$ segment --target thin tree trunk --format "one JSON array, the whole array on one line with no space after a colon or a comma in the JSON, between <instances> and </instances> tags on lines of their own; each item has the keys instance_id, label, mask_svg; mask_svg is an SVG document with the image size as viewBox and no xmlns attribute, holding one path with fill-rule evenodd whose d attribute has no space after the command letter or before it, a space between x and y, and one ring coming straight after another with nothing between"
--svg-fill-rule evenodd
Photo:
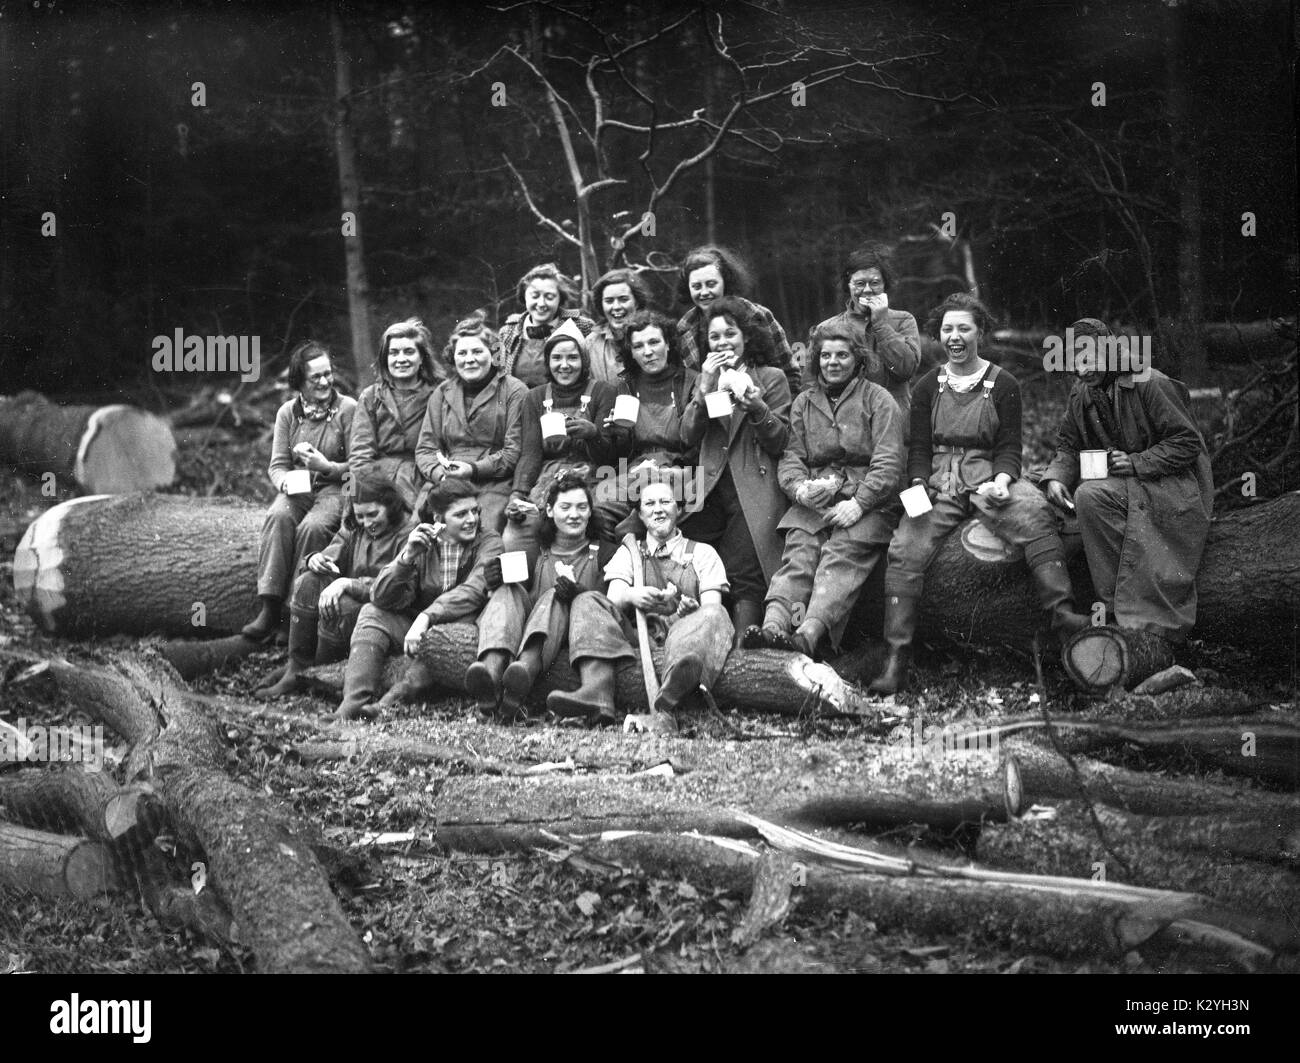
<instances>
[{"instance_id":1,"label":"thin tree trunk","mask_svg":"<svg viewBox=\"0 0 1300 1063\"><path fill-rule=\"evenodd\" d=\"M1191 120L1193 108L1187 21L1191 16L1189 3L1182 3L1169 6L1170 31L1166 55L1167 86L1171 127L1171 170L1177 177L1179 190L1178 271L1179 312L1173 332L1179 373L1184 381L1195 384L1205 381L1206 357L1201 328L1204 316L1204 288L1202 262L1202 207L1199 168Z\"/></svg>"}]
</instances>

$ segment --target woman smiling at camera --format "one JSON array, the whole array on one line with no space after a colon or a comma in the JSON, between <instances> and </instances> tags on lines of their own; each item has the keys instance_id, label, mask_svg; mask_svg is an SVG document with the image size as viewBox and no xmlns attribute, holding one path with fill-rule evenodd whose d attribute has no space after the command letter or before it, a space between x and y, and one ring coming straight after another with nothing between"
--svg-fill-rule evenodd
<instances>
[{"instance_id":1,"label":"woman smiling at camera","mask_svg":"<svg viewBox=\"0 0 1300 1063\"><path fill-rule=\"evenodd\" d=\"M592 293L592 300L598 323L584 342L593 379L615 385L621 369L619 351L626 328L632 316L649 305L650 297L644 283L636 273L629 269L615 269L604 274L595 283Z\"/></svg>"},{"instance_id":2,"label":"woman smiling at camera","mask_svg":"<svg viewBox=\"0 0 1300 1063\"><path fill-rule=\"evenodd\" d=\"M701 446L695 492L703 508L682 521L683 533L716 549L728 574L732 599L732 614L737 640L749 626L760 623L767 584L781 564L781 541L776 527L789 504L778 482L777 467L789 438L790 389L784 373L772 366L768 333L743 301L726 297L710 302L706 334L709 352L682 420L682 443Z\"/></svg>"},{"instance_id":3,"label":"woman smiling at camera","mask_svg":"<svg viewBox=\"0 0 1300 1063\"><path fill-rule=\"evenodd\" d=\"M933 310L928 325L943 346L948 360L925 375L913 390L907 476L912 486L923 487L931 508L917 516L904 516L890 544L885 582L886 606L884 633L890 651L884 671L869 687L875 693L893 693L903 687L927 569L949 533L972 515L1004 541L1022 547L1037 587L1041 607L1050 612L1052 627L1064 636L1089 624L1088 618L1075 612L1071 587L1055 517L1041 492L1021 480L1021 393L1015 378L981 356L981 347L992 332L992 319L983 304L969 294L955 293Z\"/></svg>"},{"instance_id":4,"label":"woman smiling at camera","mask_svg":"<svg viewBox=\"0 0 1300 1063\"><path fill-rule=\"evenodd\" d=\"M499 346L495 332L477 315L459 323L452 331L448 346L456 375L439 385L430 397L414 453L420 474L435 487L448 477L466 480L477 487L484 526L498 533L504 524L507 501L522 448L522 408L528 389L518 380L503 374L493 362Z\"/></svg>"},{"instance_id":5,"label":"woman smiling at camera","mask_svg":"<svg viewBox=\"0 0 1300 1063\"><path fill-rule=\"evenodd\" d=\"M529 388L544 384L547 378L543 347L546 340L563 321L571 321L584 337L591 333L595 324L576 307L577 298L573 283L551 262L531 268L517 285L517 299L524 312L509 315L500 332L501 370L504 375L518 378Z\"/></svg>"},{"instance_id":6,"label":"woman smiling at camera","mask_svg":"<svg viewBox=\"0 0 1300 1063\"><path fill-rule=\"evenodd\" d=\"M252 639L266 639L279 626L284 602L304 558L326 547L341 521L343 506L342 481L348 470L348 448L357 401L336 391L329 351L317 342L301 343L290 356L287 384L298 394L280 407L276 416L268 475L278 494L267 513L260 535L257 592L262 605L258 616L243 628L243 636Z\"/></svg>"}]
</instances>

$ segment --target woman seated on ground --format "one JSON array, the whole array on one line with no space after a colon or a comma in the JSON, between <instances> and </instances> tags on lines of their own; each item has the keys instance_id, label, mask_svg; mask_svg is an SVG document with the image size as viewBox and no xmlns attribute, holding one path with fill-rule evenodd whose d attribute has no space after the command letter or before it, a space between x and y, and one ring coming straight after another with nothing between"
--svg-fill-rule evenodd
<instances>
[{"instance_id":1,"label":"woman seated on ground","mask_svg":"<svg viewBox=\"0 0 1300 1063\"><path fill-rule=\"evenodd\" d=\"M547 375L546 383L530 390L524 400L522 414L522 449L506 511L507 522L502 536L507 550L527 550L531 564L537 559L541 508L553 479L564 470L579 470L584 477L593 477L599 467L611 458L604 426L614 404L615 388L592 378L579 331L571 322L565 321L549 336L544 347ZM542 434L542 416L549 413L564 415L565 436L547 439Z\"/></svg>"},{"instance_id":2,"label":"woman seated on ground","mask_svg":"<svg viewBox=\"0 0 1300 1063\"><path fill-rule=\"evenodd\" d=\"M304 558L326 547L340 524L343 506L342 484L348 469L348 448L357 401L335 391L329 351L319 343L307 340L292 351L288 369L288 385L297 394L277 410L268 475L278 494L269 508L260 533L257 592L261 602L260 613L242 630L246 638L261 640L271 635L280 624L283 604Z\"/></svg>"},{"instance_id":3,"label":"woman seated on ground","mask_svg":"<svg viewBox=\"0 0 1300 1063\"><path fill-rule=\"evenodd\" d=\"M598 323L586 338L585 347L593 378L613 385L617 384L621 367L620 348L627 324L634 314L650 305L650 294L641 279L633 270L622 268L608 271L596 281L591 295Z\"/></svg>"},{"instance_id":4,"label":"woman seated on ground","mask_svg":"<svg viewBox=\"0 0 1300 1063\"><path fill-rule=\"evenodd\" d=\"M350 445L349 463L353 476L358 478L368 470L374 470L398 487L410 507L415 505L422 481L415 462L415 448L431 394L446 374L434 358L431 332L416 318L391 324L382 336L374 364L376 382L360 392Z\"/></svg>"},{"instance_id":5,"label":"woman seated on ground","mask_svg":"<svg viewBox=\"0 0 1300 1063\"><path fill-rule=\"evenodd\" d=\"M705 245L688 252L679 270L677 297L680 304L692 306L677 323L684 365L696 369L700 368L709 350L707 340L711 304L716 300L727 296L744 304L756 327L766 334L765 346L771 350L771 363L785 373L792 394L800 388L800 370L794 363L792 351L783 328L768 308L747 298L752 286L749 270L733 251L714 245Z\"/></svg>"},{"instance_id":6,"label":"woman seated on ground","mask_svg":"<svg viewBox=\"0 0 1300 1063\"><path fill-rule=\"evenodd\" d=\"M760 624L768 584L781 564L781 539L777 529L788 503L777 479L778 463L788 442L791 395L785 375L771 365L770 338L744 302L726 297L711 302L706 332L709 352L682 420L682 443L700 446L699 471L693 488L702 508L683 521L683 531L692 538L715 547L725 565L731 587L733 621L738 638L750 625ZM711 417L705 397L720 390L732 395L733 413Z\"/></svg>"},{"instance_id":7,"label":"woman seated on ground","mask_svg":"<svg viewBox=\"0 0 1300 1063\"><path fill-rule=\"evenodd\" d=\"M1056 519L1041 491L1021 480L1021 392L1014 376L980 357L980 346L992 332L992 319L983 304L969 294L955 293L943 301L932 313L927 325L943 346L948 360L922 377L912 392L911 429L907 475L910 484L924 486L933 508L917 517L904 516L890 544L885 582L886 606L884 634L890 650L885 669L869 688L876 693L894 693L904 686L926 571L948 534L972 515L1004 541L1022 547L1037 588L1041 607L1049 612L1053 629L1065 636L1089 624L1088 618L1076 613Z\"/></svg>"},{"instance_id":8,"label":"woman seated on ground","mask_svg":"<svg viewBox=\"0 0 1300 1063\"><path fill-rule=\"evenodd\" d=\"M671 320L655 310L639 310L628 320L618 352L622 370L617 394L634 396L638 401L637 420L631 428L617 425L610 416L605 425L614 458L622 462L617 477L603 479L596 487L596 502L603 526L613 528L632 513L636 470L694 465L699 448L686 446L681 439L681 416L694 390L698 374L682 364L678 336Z\"/></svg>"},{"instance_id":9,"label":"woman seated on ground","mask_svg":"<svg viewBox=\"0 0 1300 1063\"><path fill-rule=\"evenodd\" d=\"M616 549L611 543L598 543L592 527L593 501L588 481L579 473L566 471L553 478L544 500L544 513L538 533L542 549L539 559L530 565L527 583L503 583L500 558L491 558L485 566L485 576L491 595L479 618L478 660L466 670L466 688L486 714L498 713L507 722L517 719L537 678L546 671L568 641L572 601L584 591L604 591L603 567Z\"/></svg>"},{"instance_id":10,"label":"woman seated on ground","mask_svg":"<svg viewBox=\"0 0 1300 1063\"><path fill-rule=\"evenodd\" d=\"M296 579L290 603L289 657L286 665L273 682L256 690L258 697L279 697L298 691L300 673L312 665L334 662L345 658L360 609L369 601L374 578L393 559L411 529L406 525L411 510L398 488L375 471L363 473L356 481L352 500L339 531L325 549L306 558L306 570Z\"/></svg>"},{"instance_id":11,"label":"woman seated on ground","mask_svg":"<svg viewBox=\"0 0 1300 1063\"><path fill-rule=\"evenodd\" d=\"M459 323L453 330L447 347L456 374L436 387L429 399L415 450L416 465L424 479L436 486L451 478L473 483L478 491L483 523L489 530L499 533L505 521L505 510L522 445L522 408L528 390L521 382L500 372L494 361L500 347L496 334L478 315Z\"/></svg>"},{"instance_id":12,"label":"woman seated on ground","mask_svg":"<svg viewBox=\"0 0 1300 1063\"><path fill-rule=\"evenodd\" d=\"M524 312L509 315L500 332L501 370L504 375L519 379L529 388L544 384L547 378L543 349L544 342L562 321L571 320L584 337L591 333L594 323L580 311L575 286L552 262L531 268L517 284L517 299Z\"/></svg>"},{"instance_id":13,"label":"woman seated on ground","mask_svg":"<svg viewBox=\"0 0 1300 1063\"><path fill-rule=\"evenodd\" d=\"M920 364L920 339L916 320L910 313L890 307L888 293L893 281L893 263L882 245L868 244L850 254L841 275L843 289L848 300L843 312L816 325L812 333L829 328L845 330L866 353L862 372L866 379L885 388L897 403L902 414L904 441L908 440L910 425L910 380ZM805 363L803 381L812 383L820 369L811 358Z\"/></svg>"},{"instance_id":14,"label":"woman seated on ground","mask_svg":"<svg viewBox=\"0 0 1300 1063\"><path fill-rule=\"evenodd\" d=\"M374 703L388 655L398 649L413 657L430 625L475 618L487 600L487 586L483 570L488 559L502 553L501 538L482 524L476 488L464 479L447 477L427 494L418 515L421 522L410 533L402 549L373 581L370 603L362 606L352 635L345 673L343 700L335 716L341 720L377 716L379 709Z\"/></svg>"},{"instance_id":15,"label":"woman seated on ground","mask_svg":"<svg viewBox=\"0 0 1300 1063\"><path fill-rule=\"evenodd\" d=\"M732 624L721 602L728 588L726 571L716 552L709 545L689 540L676 527L681 510L676 499L679 470L665 470L654 475L641 491L638 512L642 527L621 544L604 570L609 595L592 592L580 594L572 601L569 625L569 655L582 683L577 691L551 691L546 706L559 716L582 717L593 724L617 721L614 699L615 669L621 660L636 660L639 655L632 645L638 642L634 618L638 609L645 617L650 639L663 647L664 675L652 712L671 713L702 686L711 687L721 672L733 640ZM643 661L643 667L653 667L652 661Z\"/></svg>"},{"instance_id":16,"label":"woman seated on ground","mask_svg":"<svg viewBox=\"0 0 1300 1063\"><path fill-rule=\"evenodd\" d=\"M795 649L811 656L826 635L837 648L848 616L873 568L884 556L897 521L896 495L905 465L900 412L886 390L866 377L868 351L856 342L847 328L831 325L814 331L809 356L818 368L812 387L797 396L792 404L790 438L778 469L779 484L793 503L778 526L786 532L782 564L769 586L762 629L751 627L744 634L744 646Z\"/></svg>"}]
</instances>

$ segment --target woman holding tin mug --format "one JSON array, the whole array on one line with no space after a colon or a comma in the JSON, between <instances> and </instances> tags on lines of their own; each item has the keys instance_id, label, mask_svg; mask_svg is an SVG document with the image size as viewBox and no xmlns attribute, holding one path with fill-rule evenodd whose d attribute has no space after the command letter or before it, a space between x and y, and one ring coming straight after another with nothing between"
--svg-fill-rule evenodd
<instances>
[{"instance_id":1,"label":"woman holding tin mug","mask_svg":"<svg viewBox=\"0 0 1300 1063\"><path fill-rule=\"evenodd\" d=\"M694 465L699 448L684 445L681 438L681 417L694 390L698 373L682 364L678 336L670 318L654 310L639 310L628 320L619 348L619 360L622 367L614 409L606 421L606 433L620 468L616 478L601 480L596 489L598 510L606 527L614 527L633 511L636 492L631 481L637 473L651 469Z\"/></svg>"},{"instance_id":2,"label":"woman holding tin mug","mask_svg":"<svg viewBox=\"0 0 1300 1063\"><path fill-rule=\"evenodd\" d=\"M1050 613L1052 627L1063 637L1086 626L1090 619L1075 612L1072 590L1054 515L1041 492L1020 480L1022 451L1020 389L1013 376L980 356L980 346L992 332L992 319L983 304L969 294L955 293L934 309L927 324L945 348L948 361L927 373L912 391L911 430L907 475L912 487L920 487L929 496L929 510L904 517L891 543L885 583L886 609L884 632L890 650L884 671L870 686L872 693L893 693L905 686L910 648L918 618L925 573L949 533L972 515L1003 540L1022 547L1038 590L1040 606Z\"/></svg>"},{"instance_id":3,"label":"woman holding tin mug","mask_svg":"<svg viewBox=\"0 0 1300 1063\"><path fill-rule=\"evenodd\" d=\"M785 375L770 363L773 357L767 332L743 301L724 297L711 302L706 333L709 350L682 421L681 437L684 444L701 446L696 491L704 507L682 521L682 532L715 548L727 570L732 598L732 615L737 641L749 626L761 623L766 586L781 565L781 541L777 527L789 503L778 482L777 467L788 441L791 394Z\"/></svg>"},{"instance_id":4,"label":"woman holding tin mug","mask_svg":"<svg viewBox=\"0 0 1300 1063\"><path fill-rule=\"evenodd\" d=\"M552 479L543 501L543 514L538 534L542 550L526 582L505 582L501 557L488 560L483 571L491 594L479 618L479 656L466 672L466 688L486 714L497 712L506 723L519 718L529 691L569 641L570 605L583 591L604 591L603 567L615 550L614 544L598 542L592 528L593 500L588 481L578 472L564 471Z\"/></svg>"},{"instance_id":5,"label":"woman holding tin mug","mask_svg":"<svg viewBox=\"0 0 1300 1063\"><path fill-rule=\"evenodd\" d=\"M264 639L277 629L294 574L307 556L325 548L341 522L343 506L342 483L348 468L348 448L357 401L335 391L330 352L318 342L306 341L291 352L287 383L297 394L277 410L268 475L278 494L268 510L260 535L257 591L262 605L258 616L243 628L242 634L249 639Z\"/></svg>"},{"instance_id":6,"label":"woman holding tin mug","mask_svg":"<svg viewBox=\"0 0 1300 1063\"><path fill-rule=\"evenodd\" d=\"M537 558L541 510L551 482L563 470L578 470L586 478L611 457L604 426L613 407L616 394L612 386L592 378L581 334L571 322L565 321L549 336L543 349L548 381L528 391L521 410L522 448L505 514L508 521L502 533L506 551L528 551L530 563Z\"/></svg>"}]
</instances>

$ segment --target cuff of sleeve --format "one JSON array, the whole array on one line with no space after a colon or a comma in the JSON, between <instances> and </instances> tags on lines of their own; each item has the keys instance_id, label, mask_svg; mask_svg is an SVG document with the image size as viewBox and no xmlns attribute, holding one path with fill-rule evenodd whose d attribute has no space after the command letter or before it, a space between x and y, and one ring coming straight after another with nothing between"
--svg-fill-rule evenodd
<instances>
[{"instance_id":1,"label":"cuff of sleeve","mask_svg":"<svg viewBox=\"0 0 1300 1063\"><path fill-rule=\"evenodd\" d=\"M493 460L484 458L470 463L473 473L473 481L480 482L486 479L492 473Z\"/></svg>"},{"instance_id":2,"label":"cuff of sleeve","mask_svg":"<svg viewBox=\"0 0 1300 1063\"><path fill-rule=\"evenodd\" d=\"M442 608L436 603L434 603L421 612L427 618L432 625L440 622L443 612Z\"/></svg>"},{"instance_id":3,"label":"cuff of sleeve","mask_svg":"<svg viewBox=\"0 0 1300 1063\"><path fill-rule=\"evenodd\" d=\"M355 578L350 581L349 590L352 597L369 599L371 580L362 578Z\"/></svg>"},{"instance_id":4,"label":"cuff of sleeve","mask_svg":"<svg viewBox=\"0 0 1300 1063\"><path fill-rule=\"evenodd\" d=\"M1155 478L1153 474L1152 464L1145 454L1138 453L1130 455L1134 470L1134 474L1136 478L1143 480L1151 479Z\"/></svg>"}]
</instances>

